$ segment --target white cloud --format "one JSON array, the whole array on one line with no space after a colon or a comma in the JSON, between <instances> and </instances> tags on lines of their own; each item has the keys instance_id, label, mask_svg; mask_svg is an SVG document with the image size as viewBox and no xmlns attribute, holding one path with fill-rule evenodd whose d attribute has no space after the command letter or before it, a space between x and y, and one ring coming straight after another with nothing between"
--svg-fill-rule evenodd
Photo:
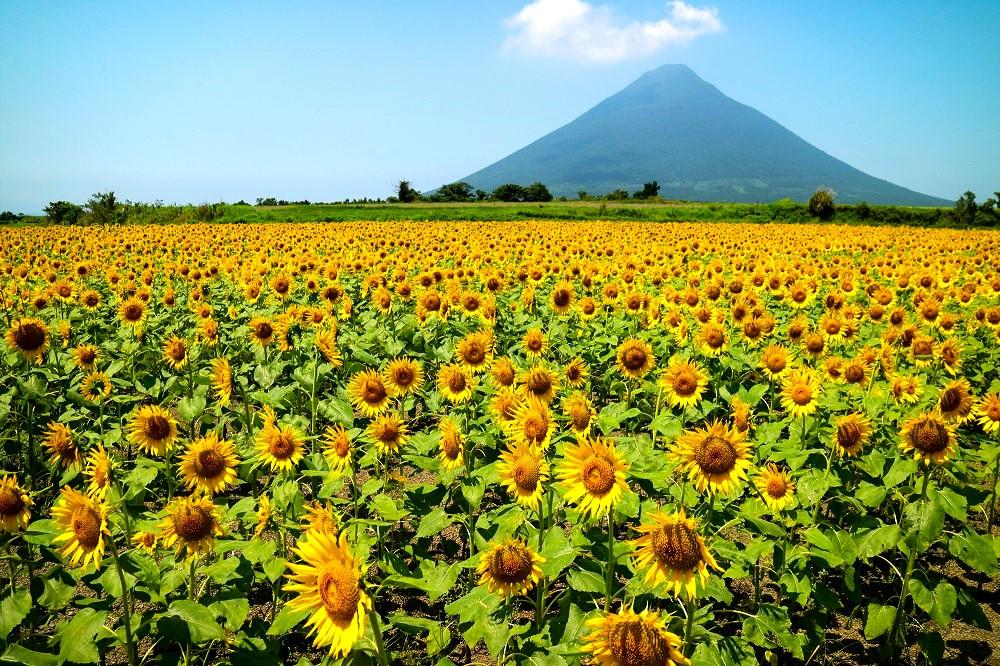
<instances>
[{"instance_id":1,"label":"white cloud","mask_svg":"<svg viewBox=\"0 0 1000 666\"><path fill-rule=\"evenodd\" d=\"M649 55L669 45L685 45L697 37L722 31L724 27L714 7L696 7L679 0L668 3L669 16L655 21L634 21L617 16L608 5L595 6L583 0L535 0L507 20L508 35L505 39L502 48L504 52L528 55L605 62L625 60Z\"/></svg>"}]
</instances>

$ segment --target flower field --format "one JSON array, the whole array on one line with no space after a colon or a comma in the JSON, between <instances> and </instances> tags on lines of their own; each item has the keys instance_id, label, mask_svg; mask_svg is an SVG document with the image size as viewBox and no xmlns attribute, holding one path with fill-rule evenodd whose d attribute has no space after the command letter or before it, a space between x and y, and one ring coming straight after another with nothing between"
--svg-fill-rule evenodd
<instances>
[{"instance_id":1,"label":"flower field","mask_svg":"<svg viewBox=\"0 0 1000 666\"><path fill-rule=\"evenodd\" d=\"M0 663L34 664L536 664L667 665L969 663L999 658L997 495L1000 443L1000 235L991 232L867 227L569 222L353 223L18 228L1 230L0 499Z\"/></svg>"}]
</instances>

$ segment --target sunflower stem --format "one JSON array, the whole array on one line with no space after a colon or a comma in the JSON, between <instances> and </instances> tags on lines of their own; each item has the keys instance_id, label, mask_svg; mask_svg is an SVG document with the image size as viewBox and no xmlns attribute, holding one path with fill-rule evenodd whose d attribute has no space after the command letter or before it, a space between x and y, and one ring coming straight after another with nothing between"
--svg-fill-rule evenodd
<instances>
[{"instance_id":1,"label":"sunflower stem","mask_svg":"<svg viewBox=\"0 0 1000 666\"><path fill-rule=\"evenodd\" d=\"M898 639L903 637L898 635L901 630L901 621L904 608L909 596L908 585L913 573L917 556L917 548L911 546L904 575L902 582L899 600L891 629L887 635L889 643L895 643ZM931 467L928 463L925 468L920 495L916 502L922 502L925 498L931 471Z\"/></svg>"},{"instance_id":2,"label":"sunflower stem","mask_svg":"<svg viewBox=\"0 0 1000 666\"><path fill-rule=\"evenodd\" d=\"M196 584L195 586L196 578L197 557L192 555L191 558L189 582L189 598L191 601L195 601Z\"/></svg>"},{"instance_id":3,"label":"sunflower stem","mask_svg":"<svg viewBox=\"0 0 1000 666\"><path fill-rule=\"evenodd\" d=\"M686 657L690 657L693 651L692 649L693 645L692 637L693 623L696 607L692 598L688 598L683 602L686 610L687 617L685 625L684 637L684 641L682 649L682 654Z\"/></svg>"},{"instance_id":4,"label":"sunflower stem","mask_svg":"<svg viewBox=\"0 0 1000 666\"><path fill-rule=\"evenodd\" d=\"M379 619L373 603L368 612L369 617L371 621L379 662L383 666L389 666L388 655L382 638L382 634Z\"/></svg>"},{"instance_id":5,"label":"sunflower stem","mask_svg":"<svg viewBox=\"0 0 1000 666\"><path fill-rule=\"evenodd\" d=\"M614 552L614 543L615 543L614 530L613 507L608 510L608 557L605 575L606 591L605 608L605 612L610 612L611 602L613 594L614 578L614 570L616 563Z\"/></svg>"},{"instance_id":6,"label":"sunflower stem","mask_svg":"<svg viewBox=\"0 0 1000 666\"><path fill-rule=\"evenodd\" d=\"M123 620L126 640L126 650L129 666L137 666L137 662L135 645L132 634L131 621L130 592L125 579L119 556L117 544L113 540L111 546L111 550L122 591Z\"/></svg>"},{"instance_id":7,"label":"sunflower stem","mask_svg":"<svg viewBox=\"0 0 1000 666\"><path fill-rule=\"evenodd\" d=\"M822 497L817 500L812 517L812 523L815 525L819 517L820 511L823 505ZM829 475L831 469L833 457L832 452L828 452L826 456L827 462L826 469L823 478L823 482L825 483Z\"/></svg>"},{"instance_id":8,"label":"sunflower stem","mask_svg":"<svg viewBox=\"0 0 1000 666\"><path fill-rule=\"evenodd\" d=\"M993 529L996 519L996 511L997 485L1000 480L1000 453L998 453L995 461L993 479L989 509L988 514L988 522L987 535L992 535Z\"/></svg>"}]
</instances>

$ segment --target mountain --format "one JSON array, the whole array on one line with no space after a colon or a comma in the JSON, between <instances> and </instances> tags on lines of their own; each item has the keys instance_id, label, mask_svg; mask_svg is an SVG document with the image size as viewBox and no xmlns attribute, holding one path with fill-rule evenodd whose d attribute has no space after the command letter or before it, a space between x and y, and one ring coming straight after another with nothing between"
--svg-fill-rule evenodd
<instances>
[{"instance_id":1,"label":"mountain","mask_svg":"<svg viewBox=\"0 0 1000 666\"><path fill-rule=\"evenodd\" d=\"M785 197L804 202L819 185L833 187L840 203L860 202L923 206L952 205L950 201L922 194L869 175L825 153L755 109L731 99L683 65L665 65L651 71L569 123L495 163L462 179L475 187L490 191L502 183L527 184L537 180L546 184L555 196L575 197L580 189L598 195L622 188L630 192L641 189L644 182L657 180L664 198L708 201L769 202Z\"/></svg>"}]
</instances>

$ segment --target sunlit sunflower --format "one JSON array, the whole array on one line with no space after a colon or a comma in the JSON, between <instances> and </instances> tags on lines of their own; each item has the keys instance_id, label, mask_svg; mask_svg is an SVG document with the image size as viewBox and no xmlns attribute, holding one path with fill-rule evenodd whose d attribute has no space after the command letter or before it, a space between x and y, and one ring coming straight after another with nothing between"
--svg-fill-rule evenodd
<instances>
[{"instance_id":1,"label":"sunlit sunflower","mask_svg":"<svg viewBox=\"0 0 1000 666\"><path fill-rule=\"evenodd\" d=\"M562 410L569 422L570 429L579 436L586 435L590 431L596 412L584 393L580 391L576 391L562 401Z\"/></svg>"},{"instance_id":2,"label":"sunlit sunflower","mask_svg":"<svg viewBox=\"0 0 1000 666\"><path fill-rule=\"evenodd\" d=\"M962 347L957 338L953 337L946 340L938 349L938 355L941 360L943 366L948 373L953 376L957 374L962 366Z\"/></svg>"},{"instance_id":3,"label":"sunlit sunflower","mask_svg":"<svg viewBox=\"0 0 1000 666\"><path fill-rule=\"evenodd\" d=\"M29 493L20 486L15 476L11 475L5 475L0 480L0 531L7 532L15 532L26 528L30 520L30 508L33 503Z\"/></svg>"},{"instance_id":4,"label":"sunlit sunflower","mask_svg":"<svg viewBox=\"0 0 1000 666\"><path fill-rule=\"evenodd\" d=\"M317 347L324 358L333 368L340 368L343 364L343 358L338 347L336 340L336 331L330 327L324 327L316 330L314 339Z\"/></svg>"},{"instance_id":5,"label":"sunlit sunflower","mask_svg":"<svg viewBox=\"0 0 1000 666\"><path fill-rule=\"evenodd\" d=\"M347 391L350 399L355 408L364 416L369 418L377 416L389 408L389 393L379 373L375 370L366 370L355 373L351 378L348 384Z\"/></svg>"},{"instance_id":6,"label":"sunlit sunflower","mask_svg":"<svg viewBox=\"0 0 1000 666\"><path fill-rule=\"evenodd\" d=\"M251 319L249 323L249 338L255 344L261 347L265 347L274 341L276 332L276 327L273 321L263 316L258 316Z\"/></svg>"},{"instance_id":7,"label":"sunlit sunflower","mask_svg":"<svg viewBox=\"0 0 1000 666\"><path fill-rule=\"evenodd\" d=\"M299 430L290 425L282 427L265 416L265 425L258 434L255 443L260 458L267 463L271 470L277 472L291 472L305 454L303 435Z\"/></svg>"},{"instance_id":8,"label":"sunlit sunflower","mask_svg":"<svg viewBox=\"0 0 1000 666\"><path fill-rule=\"evenodd\" d=\"M909 353L911 361L919 368L929 367L933 363L936 356L937 344L932 337L921 335L917 335L913 339L909 347Z\"/></svg>"},{"instance_id":9,"label":"sunlit sunflower","mask_svg":"<svg viewBox=\"0 0 1000 666\"><path fill-rule=\"evenodd\" d=\"M733 422L733 426L738 432L746 434L753 426L753 417L751 408L748 403L738 397L734 396L730 403L731 418Z\"/></svg>"},{"instance_id":10,"label":"sunlit sunflower","mask_svg":"<svg viewBox=\"0 0 1000 666\"><path fill-rule=\"evenodd\" d=\"M139 447L144 452L151 455L163 456L172 445L177 435L177 423L172 414L167 410L155 405L146 405L139 408L135 413L129 426L129 439Z\"/></svg>"},{"instance_id":11,"label":"sunlit sunflower","mask_svg":"<svg viewBox=\"0 0 1000 666\"><path fill-rule=\"evenodd\" d=\"M500 387L491 398L489 404L490 412L497 424L504 428L512 421L522 400L510 387Z\"/></svg>"},{"instance_id":12,"label":"sunlit sunflower","mask_svg":"<svg viewBox=\"0 0 1000 666\"><path fill-rule=\"evenodd\" d=\"M500 482L504 485L517 503L533 510L537 510L543 493L543 486L549 475L549 465L537 447L515 443L502 453L497 465L497 471Z\"/></svg>"},{"instance_id":13,"label":"sunlit sunflower","mask_svg":"<svg viewBox=\"0 0 1000 666\"><path fill-rule=\"evenodd\" d=\"M563 375L566 381L567 385L573 388L581 388L586 382L590 373L588 365L580 357L576 357L568 364L564 367Z\"/></svg>"},{"instance_id":14,"label":"sunlit sunflower","mask_svg":"<svg viewBox=\"0 0 1000 666\"><path fill-rule=\"evenodd\" d=\"M630 543L636 548L635 559L636 571L645 572L645 581L656 588L663 585L675 595L685 592L690 599L697 595L699 586L704 587L709 577L708 567L720 569L697 530L698 526L695 520L687 517L682 507L678 513L672 514L656 511L649 514L649 521L636 528L642 535Z\"/></svg>"},{"instance_id":15,"label":"sunlit sunflower","mask_svg":"<svg viewBox=\"0 0 1000 666\"><path fill-rule=\"evenodd\" d=\"M485 586L490 593L499 593L504 597L527 594L541 579L543 575L539 565L545 561L535 550L522 539L510 538L491 544L480 556L477 572L480 576L479 584Z\"/></svg>"},{"instance_id":16,"label":"sunlit sunflower","mask_svg":"<svg viewBox=\"0 0 1000 666\"><path fill-rule=\"evenodd\" d=\"M165 341L163 349L163 360L170 366L177 370L179 370L185 366L188 361L188 348L185 342L175 335L173 335Z\"/></svg>"},{"instance_id":17,"label":"sunlit sunflower","mask_svg":"<svg viewBox=\"0 0 1000 666\"><path fill-rule=\"evenodd\" d=\"M897 403L908 404L915 404L919 399L923 392L923 387L922 382L919 377L895 374L890 377L890 393Z\"/></svg>"},{"instance_id":18,"label":"sunlit sunflower","mask_svg":"<svg viewBox=\"0 0 1000 666\"><path fill-rule=\"evenodd\" d=\"M695 406L699 402L704 391L708 384L708 374L696 364L680 357L674 357L670 361L660 378L660 387L665 394L670 405L684 409Z\"/></svg>"},{"instance_id":19,"label":"sunlit sunflower","mask_svg":"<svg viewBox=\"0 0 1000 666\"><path fill-rule=\"evenodd\" d=\"M795 498L795 484L791 479L788 472L778 468L774 463L768 463L753 480L766 506L773 511L780 511L787 507Z\"/></svg>"},{"instance_id":20,"label":"sunlit sunflower","mask_svg":"<svg viewBox=\"0 0 1000 666\"><path fill-rule=\"evenodd\" d=\"M815 372L807 368L793 369L784 377L782 382L781 403L788 414L796 418L814 413L817 408L820 391L820 379Z\"/></svg>"},{"instance_id":21,"label":"sunlit sunflower","mask_svg":"<svg viewBox=\"0 0 1000 666\"><path fill-rule=\"evenodd\" d=\"M559 389L560 383L558 374L546 367L539 365L535 365L519 375L518 379L519 389L522 395L529 399L534 398L547 404L551 403Z\"/></svg>"},{"instance_id":22,"label":"sunlit sunflower","mask_svg":"<svg viewBox=\"0 0 1000 666\"><path fill-rule=\"evenodd\" d=\"M463 447L463 436L456 422L451 417L445 417L438 423L440 452L438 457L444 469L449 470L457 469L464 464Z\"/></svg>"},{"instance_id":23,"label":"sunlit sunflower","mask_svg":"<svg viewBox=\"0 0 1000 666\"><path fill-rule=\"evenodd\" d=\"M688 666L691 662L684 657L681 650L682 642L681 638L667 630L668 617L661 617L658 611L643 611L638 614L626 607L617 613L604 612L598 617L588 620L586 625L592 631L584 637L583 651L590 655L592 662L601 666Z\"/></svg>"},{"instance_id":24,"label":"sunlit sunflower","mask_svg":"<svg viewBox=\"0 0 1000 666\"><path fill-rule=\"evenodd\" d=\"M624 377L634 379L639 379L645 376L655 365L655 361L652 348L648 343L641 339L632 337L626 340L619 345L616 352L617 368Z\"/></svg>"},{"instance_id":25,"label":"sunlit sunflower","mask_svg":"<svg viewBox=\"0 0 1000 666\"><path fill-rule=\"evenodd\" d=\"M136 547L151 555L155 554L158 540L156 534L146 531L140 531L133 535L132 540Z\"/></svg>"},{"instance_id":26,"label":"sunlit sunflower","mask_svg":"<svg viewBox=\"0 0 1000 666\"><path fill-rule=\"evenodd\" d=\"M834 421L833 446L838 455L850 457L856 456L870 439L872 433L871 422L867 416L857 413L854 413L839 417Z\"/></svg>"},{"instance_id":27,"label":"sunlit sunflower","mask_svg":"<svg viewBox=\"0 0 1000 666\"><path fill-rule=\"evenodd\" d=\"M180 458L180 475L185 485L191 490L209 495L220 493L229 487L236 485L238 478L237 467L240 461L231 442L219 439L218 435L213 432L190 443Z\"/></svg>"},{"instance_id":28,"label":"sunlit sunflower","mask_svg":"<svg viewBox=\"0 0 1000 666\"><path fill-rule=\"evenodd\" d=\"M258 509L256 513L256 519L257 523L254 528L254 537L260 537L269 524L272 518L271 505L269 497L266 493L260 496L258 503Z\"/></svg>"},{"instance_id":29,"label":"sunlit sunflower","mask_svg":"<svg viewBox=\"0 0 1000 666\"><path fill-rule=\"evenodd\" d=\"M785 373L789 366L789 353L787 348L779 345L771 345L763 349L761 355L760 366L771 380L780 379Z\"/></svg>"},{"instance_id":30,"label":"sunlit sunflower","mask_svg":"<svg viewBox=\"0 0 1000 666\"><path fill-rule=\"evenodd\" d=\"M52 510L52 516L61 531L52 539L55 544L65 543L61 549L62 556L69 559L72 566L80 565L84 571L92 565L95 570L100 566L105 550L105 536L111 537L108 527L105 504L67 486L61 490L60 496Z\"/></svg>"},{"instance_id":31,"label":"sunlit sunflower","mask_svg":"<svg viewBox=\"0 0 1000 666\"><path fill-rule=\"evenodd\" d=\"M350 437L346 429L340 425L327 427L323 439L323 453L332 471L343 472L351 467L352 461L352 449Z\"/></svg>"},{"instance_id":32,"label":"sunlit sunflower","mask_svg":"<svg viewBox=\"0 0 1000 666\"><path fill-rule=\"evenodd\" d=\"M940 391L937 406L940 414L948 423L961 424L971 418L974 405L974 398L971 393L971 388L967 379L961 378L950 382Z\"/></svg>"},{"instance_id":33,"label":"sunlit sunflower","mask_svg":"<svg viewBox=\"0 0 1000 666\"><path fill-rule=\"evenodd\" d=\"M82 370L89 371L93 371L100 356L98 349L94 345L88 344L82 344L75 347L72 352L76 366Z\"/></svg>"},{"instance_id":34,"label":"sunlit sunflower","mask_svg":"<svg viewBox=\"0 0 1000 666\"><path fill-rule=\"evenodd\" d=\"M82 467L82 454L76 443L72 432L67 425L57 422L52 422L48 426L44 443L50 454L50 465L64 467Z\"/></svg>"},{"instance_id":35,"label":"sunlit sunflower","mask_svg":"<svg viewBox=\"0 0 1000 666\"><path fill-rule=\"evenodd\" d=\"M393 414L378 416L367 428L367 434L373 442L378 453L383 456L399 452L408 439L409 433L406 423Z\"/></svg>"},{"instance_id":36,"label":"sunlit sunflower","mask_svg":"<svg viewBox=\"0 0 1000 666\"><path fill-rule=\"evenodd\" d=\"M304 535L311 531L318 531L333 534L337 533L338 525L338 521L331 504L328 500L325 505L315 500L305 505L305 515L303 516L301 529Z\"/></svg>"},{"instance_id":37,"label":"sunlit sunflower","mask_svg":"<svg viewBox=\"0 0 1000 666\"><path fill-rule=\"evenodd\" d=\"M397 358L389 363L383 371L383 379L389 395L393 397L405 396L419 391L423 382L423 370L421 364L411 359L405 358Z\"/></svg>"},{"instance_id":38,"label":"sunlit sunflower","mask_svg":"<svg viewBox=\"0 0 1000 666\"><path fill-rule=\"evenodd\" d=\"M160 536L164 548L175 548L178 556L185 552L187 557L210 553L214 546L214 537L223 535L224 531L219 521L219 515L216 507L208 497L178 497L166 506L166 515L159 525L161 532Z\"/></svg>"},{"instance_id":39,"label":"sunlit sunflower","mask_svg":"<svg viewBox=\"0 0 1000 666\"><path fill-rule=\"evenodd\" d=\"M869 368L861 358L855 358L846 362L842 369L842 377L844 382L849 385L866 386L869 380Z\"/></svg>"},{"instance_id":40,"label":"sunlit sunflower","mask_svg":"<svg viewBox=\"0 0 1000 666\"><path fill-rule=\"evenodd\" d=\"M898 447L905 452L912 452L917 461L944 463L955 453L956 445L953 426L948 423L936 412L929 412L914 415L904 423L901 429L901 441Z\"/></svg>"},{"instance_id":41,"label":"sunlit sunflower","mask_svg":"<svg viewBox=\"0 0 1000 666\"><path fill-rule=\"evenodd\" d=\"M478 331L466 335L455 345L455 353L458 361L462 367L475 374L483 373L490 368L493 356L493 338L489 331Z\"/></svg>"},{"instance_id":42,"label":"sunlit sunflower","mask_svg":"<svg viewBox=\"0 0 1000 666\"><path fill-rule=\"evenodd\" d=\"M94 311L100 306L102 299L100 293L92 289L89 289L84 291L80 298L80 302L87 311Z\"/></svg>"},{"instance_id":43,"label":"sunlit sunflower","mask_svg":"<svg viewBox=\"0 0 1000 666\"><path fill-rule=\"evenodd\" d=\"M99 444L91 450L87 457L85 475L89 480L87 494L99 500L104 500L111 486L113 470L113 464L103 445Z\"/></svg>"},{"instance_id":44,"label":"sunlit sunflower","mask_svg":"<svg viewBox=\"0 0 1000 666\"><path fill-rule=\"evenodd\" d=\"M559 479L565 491L565 497L568 502L575 504L580 512L592 518L604 516L624 494L630 492L625 479L625 472L630 465L620 457L613 442L604 438L591 439L583 440L566 448L558 474Z\"/></svg>"},{"instance_id":45,"label":"sunlit sunflower","mask_svg":"<svg viewBox=\"0 0 1000 666\"><path fill-rule=\"evenodd\" d=\"M221 406L226 406L230 402L233 390L233 378L231 366L227 358L223 357L213 359L211 365L212 369L211 380L213 390Z\"/></svg>"},{"instance_id":46,"label":"sunlit sunflower","mask_svg":"<svg viewBox=\"0 0 1000 666\"><path fill-rule=\"evenodd\" d=\"M992 435L1000 431L1000 394L996 393L989 393L983 397L974 409L974 415L985 432Z\"/></svg>"},{"instance_id":47,"label":"sunlit sunflower","mask_svg":"<svg viewBox=\"0 0 1000 666\"><path fill-rule=\"evenodd\" d=\"M526 399L521 401L514 413L513 419L506 424L506 431L509 438L520 444L537 446L543 451L547 450L555 428L550 411L546 404L534 399Z\"/></svg>"},{"instance_id":48,"label":"sunlit sunflower","mask_svg":"<svg viewBox=\"0 0 1000 666\"><path fill-rule=\"evenodd\" d=\"M550 300L550 304L552 309L556 314L563 315L569 312L572 308L575 296L573 287L568 281L564 280L556 284L551 293Z\"/></svg>"},{"instance_id":49,"label":"sunlit sunflower","mask_svg":"<svg viewBox=\"0 0 1000 666\"><path fill-rule=\"evenodd\" d=\"M147 315L147 305L137 297L133 296L126 300L122 301L119 307L118 313L122 323L135 329L142 325Z\"/></svg>"},{"instance_id":50,"label":"sunlit sunflower","mask_svg":"<svg viewBox=\"0 0 1000 666\"><path fill-rule=\"evenodd\" d=\"M80 389L80 394L87 400L91 402L97 402L111 395L112 386L110 378L104 372L91 372L81 380Z\"/></svg>"},{"instance_id":51,"label":"sunlit sunflower","mask_svg":"<svg viewBox=\"0 0 1000 666\"><path fill-rule=\"evenodd\" d=\"M535 327L528 330L524 335L522 339L522 347L526 355L530 358L539 358L545 353L547 345L547 341L545 336L540 328Z\"/></svg>"},{"instance_id":52,"label":"sunlit sunflower","mask_svg":"<svg viewBox=\"0 0 1000 666\"><path fill-rule=\"evenodd\" d=\"M334 533L311 529L292 550L301 562L289 562L290 574L285 574L289 581L283 589L293 595L286 604L293 612L307 612L307 623L315 647L330 646L330 655L336 658L345 657L365 633L367 617L373 603L361 587L363 563L353 557L344 532L339 537Z\"/></svg>"},{"instance_id":53,"label":"sunlit sunflower","mask_svg":"<svg viewBox=\"0 0 1000 666\"><path fill-rule=\"evenodd\" d=\"M680 463L677 471L687 474L701 493L707 491L727 495L736 490L746 478L750 464L750 445L744 441L744 434L717 421L705 428L686 431L675 441L670 456Z\"/></svg>"},{"instance_id":54,"label":"sunlit sunflower","mask_svg":"<svg viewBox=\"0 0 1000 666\"><path fill-rule=\"evenodd\" d=\"M496 386L507 387L512 386L516 378L517 371L509 357L501 357L494 360L491 367L491 374Z\"/></svg>"},{"instance_id":55,"label":"sunlit sunflower","mask_svg":"<svg viewBox=\"0 0 1000 666\"><path fill-rule=\"evenodd\" d=\"M7 332L5 339L9 348L20 353L29 363L40 363L44 354L49 346L49 331L45 323L40 318L28 317L14 320Z\"/></svg>"},{"instance_id":56,"label":"sunlit sunflower","mask_svg":"<svg viewBox=\"0 0 1000 666\"><path fill-rule=\"evenodd\" d=\"M728 338L724 328L719 324L715 322L709 322L700 328L696 340L699 350L702 355L713 357L718 356L728 349Z\"/></svg>"},{"instance_id":57,"label":"sunlit sunflower","mask_svg":"<svg viewBox=\"0 0 1000 666\"><path fill-rule=\"evenodd\" d=\"M476 383L474 376L463 365L455 364L448 364L440 367L437 376L436 387L444 398L453 404L460 404L468 401L475 389Z\"/></svg>"}]
</instances>

